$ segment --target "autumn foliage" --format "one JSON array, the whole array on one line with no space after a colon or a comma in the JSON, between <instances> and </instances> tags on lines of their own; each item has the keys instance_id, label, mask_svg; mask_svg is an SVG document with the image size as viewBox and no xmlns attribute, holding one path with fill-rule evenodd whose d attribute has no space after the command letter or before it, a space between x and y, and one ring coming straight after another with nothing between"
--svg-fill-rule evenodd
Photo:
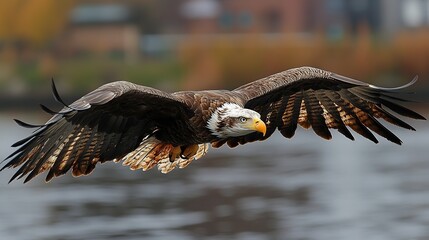
<instances>
[{"instance_id":1,"label":"autumn foliage","mask_svg":"<svg viewBox=\"0 0 429 240\"><path fill-rule=\"evenodd\" d=\"M69 12L72 5L72 0L14 0L12 1L0 1L0 38L5 41L14 42L18 41L33 45L40 45L45 44L47 40L52 39L54 35L61 31L69 17Z\"/></svg>"}]
</instances>

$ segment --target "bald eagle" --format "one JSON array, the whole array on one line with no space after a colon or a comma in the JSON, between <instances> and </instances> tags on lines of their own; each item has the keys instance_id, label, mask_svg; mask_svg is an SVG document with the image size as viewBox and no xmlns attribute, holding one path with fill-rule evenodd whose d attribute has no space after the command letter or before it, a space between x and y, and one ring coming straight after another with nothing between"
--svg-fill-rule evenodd
<instances>
[{"instance_id":1,"label":"bald eagle","mask_svg":"<svg viewBox=\"0 0 429 240\"><path fill-rule=\"evenodd\" d=\"M285 138L292 138L299 124L303 128L312 128L315 133L325 139L332 139L329 128L336 129L346 137L354 140L349 128L373 142L378 142L372 131L396 144L401 144L401 140L376 119L380 118L390 123L411 130L415 130L412 126L395 116L394 113L414 119L426 119L419 114L396 103L404 100L397 95L400 91L416 82L417 78L403 86L395 88L382 88L330 72L312 67L302 67L284 71L247 84L233 90L187 91L168 93L152 88L121 81L106 84L87 94L68 106L60 97L53 82L52 87L55 99L64 105L61 111L55 112L42 105L42 109L53 115L44 125L31 125L15 119L19 125L36 129L33 134L11 145L19 148L7 158L7 163L0 169L21 167L9 181L26 176L25 183L40 173L49 170L45 181L64 174L71 169L73 176L87 175L92 172L97 163L109 161L121 162L133 170L141 169L145 171L157 166L162 173L167 173L176 168L183 168L206 154L210 144L214 149L226 144L230 147L235 147L240 144L267 139L278 129Z\"/></svg>"}]
</instances>

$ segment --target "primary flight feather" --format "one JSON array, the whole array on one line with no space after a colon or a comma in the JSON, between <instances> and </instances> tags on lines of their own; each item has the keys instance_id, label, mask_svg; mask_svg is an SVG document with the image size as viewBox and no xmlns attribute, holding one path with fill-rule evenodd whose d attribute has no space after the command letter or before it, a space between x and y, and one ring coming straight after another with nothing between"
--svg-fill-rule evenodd
<instances>
[{"instance_id":1,"label":"primary flight feather","mask_svg":"<svg viewBox=\"0 0 429 240\"><path fill-rule=\"evenodd\" d=\"M177 167L184 168L193 161L205 155L210 144L216 148L226 143L229 147L269 138L277 128L284 137L291 138L299 125L305 128L312 128L316 134L325 139L332 139L330 129L336 129L346 137L355 140L349 128L377 144L375 133L397 144L401 144L401 140L377 120L381 118L390 123L407 129L414 130L410 125L394 115L394 113L414 119L426 119L419 114L396 103L405 100L395 95L414 83L416 79L406 85L395 88L382 88L316 68L302 67L284 71L250 83L233 90L189 91L169 93L123 81L106 84L68 105L61 100L53 83L53 91L55 98L65 106L61 111L55 112L42 105L42 109L54 115L45 124L38 126L15 120L20 126L37 128L32 135L14 144L18 149L9 156L1 170L8 168L19 168L10 181L26 176L25 183L44 171L48 171L46 181L64 174L71 169L74 176L86 175L92 172L98 162L116 161L128 166L133 170L139 169L148 170L156 166L162 173L167 173Z\"/></svg>"}]
</instances>

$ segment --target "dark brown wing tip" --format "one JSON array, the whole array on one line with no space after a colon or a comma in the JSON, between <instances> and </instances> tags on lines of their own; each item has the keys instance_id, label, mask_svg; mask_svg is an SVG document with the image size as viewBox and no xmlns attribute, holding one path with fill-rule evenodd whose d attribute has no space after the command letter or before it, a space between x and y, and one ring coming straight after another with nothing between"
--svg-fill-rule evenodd
<instances>
[{"instance_id":1,"label":"dark brown wing tip","mask_svg":"<svg viewBox=\"0 0 429 240\"><path fill-rule=\"evenodd\" d=\"M60 112L56 112L50 109L44 105L42 104L40 104L40 106L44 112L45 110L45 112L50 114L53 115L57 114Z\"/></svg>"},{"instance_id":2,"label":"dark brown wing tip","mask_svg":"<svg viewBox=\"0 0 429 240\"><path fill-rule=\"evenodd\" d=\"M24 122L18 119L12 119L20 126L26 128L39 128L45 126L43 125L35 125Z\"/></svg>"}]
</instances>

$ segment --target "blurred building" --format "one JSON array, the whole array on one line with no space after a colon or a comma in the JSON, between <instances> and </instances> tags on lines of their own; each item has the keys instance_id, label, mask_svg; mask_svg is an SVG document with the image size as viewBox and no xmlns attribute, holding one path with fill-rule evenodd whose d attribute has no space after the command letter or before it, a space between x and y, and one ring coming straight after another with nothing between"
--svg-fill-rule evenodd
<instances>
[{"instance_id":1,"label":"blurred building","mask_svg":"<svg viewBox=\"0 0 429 240\"><path fill-rule=\"evenodd\" d=\"M382 23L383 32L387 34L392 34L401 30L406 29L413 29L425 27L429 27L429 0L381 0L381 4L383 11L382 13L383 17L383 25Z\"/></svg>"},{"instance_id":2,"label":"blurred building","mask_svg":"<svg viewBox=\"0 0 429 240\"><path fill-rule=\"evenodd\" d=\"M180 9L183 19L178 20L184 22L183 32L188 33L247 33L251 32L272 33L284 33L311 32L322 30L331 35L340 35L345 32L356 33L361 26L365 25L371 32L382 34L391 34L403 29L429 26L429 0L298 0L285 0L281 1L271 0L262 1L256 0L188 0L183 2Z\"/></svg>"},{"instance_id":3,"label":"blurred building","mask_svg":"<svg viewBox=\"0 0 429 240\"><path fill-rule=\"evenodd\" d=\"M346 33L356 34L362 26L372 31L377 33L381 31L382 11L379 0L351 0L347 1L341 0L324 0L323 8L318 9L323 13L323 17L318 21L322 22L324 30L329 38L341 38Z\"/></svg>"},{"instance_id":4,"label":"blurred building","mask_svg":"<svg viewBox=\"0 0 429 240\"><path fill-rule=\"evenodd\" d=\"M240 35L244 36L250 33L269 34L282 34L325 33L329 39L341 39L346 33L357 34L363 27L373 33L389 36L404 29L417 28L429 26L429 0L267 0L176 0L172 3L166 0L152 1L124 1L120 3L110 2L104 3L81 0L71 12L69 26L65 30L58 43L63 53L75 55L87 52L95 53L99 52L123 55L133 59L139 51L150 55L169 52L181 41L186 41L185 36L195 34L206 35L212 38L219 33L223 36Z\"/></svg>"},{"instance_id":5,"label":"blurred building","mask_svg":"<svg viewBox=\"0 0 429 240\"><path fill-rule=\"evenodd\" d=\"M59 41L58 42L60 49L65 55L80 55L88 53L108 53L120 55L125 54L126 57L131 58L138 53L139 45L140 32L138 27L134 20L132 12L129 6L122 4L82 4L73 9L70 15L70 22Z\"/></svg>"},{"instance_id":6,"label":"blurred building","mask_svg":"<svg viewBox=\"0 0 429 240\"><path fill-rule=\"evenodd\" d=\"M257 0L190 0L183 3L181 10L182 15L184 19L184 31L191 33L252 33L256 32L263 33L280 33L310 31L319 26L318 19L321 15L319 11L320 6L324 1L308 0L286 0L282 1L272 0L261 1Z\"/></svg>"}]
</instances>

